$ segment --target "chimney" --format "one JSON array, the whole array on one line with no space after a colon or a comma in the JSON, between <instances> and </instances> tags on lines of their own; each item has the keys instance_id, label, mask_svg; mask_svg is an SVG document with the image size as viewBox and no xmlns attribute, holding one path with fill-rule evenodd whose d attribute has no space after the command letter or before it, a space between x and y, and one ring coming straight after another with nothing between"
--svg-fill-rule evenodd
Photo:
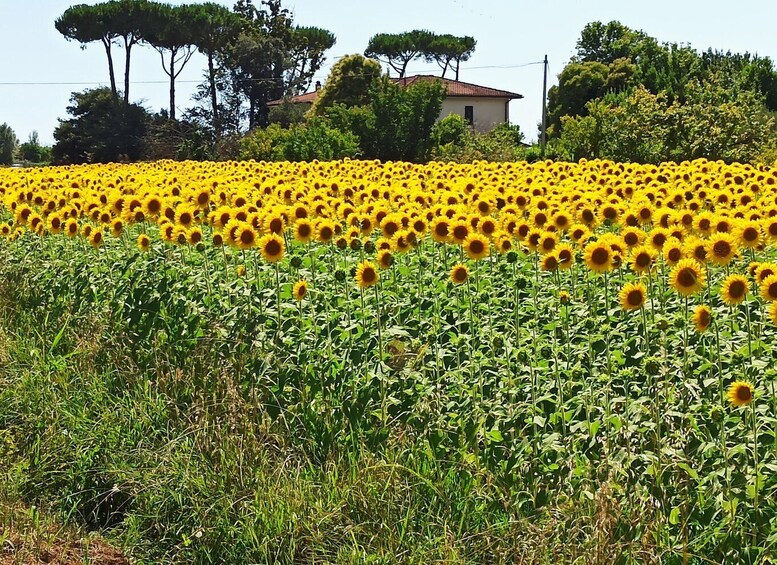
<instances>
[{"instance_id":1,"label":"chimney","mask_svg":"<svg viewBox=\"0 0 777 565\"><path fill-rule=\"evenodd\" d=\"M318 91L321 87L321 83L320 81L316 81L315 86L315 90Z\"/></svg>"}]
</instances>

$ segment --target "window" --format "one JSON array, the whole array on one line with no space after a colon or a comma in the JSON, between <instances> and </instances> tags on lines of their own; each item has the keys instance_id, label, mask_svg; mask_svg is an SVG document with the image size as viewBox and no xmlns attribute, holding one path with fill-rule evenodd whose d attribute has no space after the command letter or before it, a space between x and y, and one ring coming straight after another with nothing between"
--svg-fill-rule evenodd
<instances>
[{"instance_id":1,"label":"window","mask_svg":"<svg viewBox=\"0 0 777 565\"><path fill-rule=\"evenodd\" d=\"M470 126L472 126L474 122L474 107L472 106L465 106L464 113L465 120L467 121Z\"/></svg>"}]
</instances>

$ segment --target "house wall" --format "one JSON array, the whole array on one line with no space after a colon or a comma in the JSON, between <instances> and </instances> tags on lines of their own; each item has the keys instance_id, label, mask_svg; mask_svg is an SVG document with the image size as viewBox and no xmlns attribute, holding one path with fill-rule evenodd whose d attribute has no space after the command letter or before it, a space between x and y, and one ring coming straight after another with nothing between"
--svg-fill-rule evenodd
<instances>
[{"instance_id":1,"label":"house wall","mask_svg":"<svg viewBox=\"0 0 777 565\"><path fill-rule=\"evenodd\" d=\"M509 120L509 116L506 116L506 110L507 98L463 97L447 97L443 102L440 120L451 114L465 115L465 106L473 106L474 130L480 132L487 132L497 125L505 122Z\"/></svg>"}]
</instances>

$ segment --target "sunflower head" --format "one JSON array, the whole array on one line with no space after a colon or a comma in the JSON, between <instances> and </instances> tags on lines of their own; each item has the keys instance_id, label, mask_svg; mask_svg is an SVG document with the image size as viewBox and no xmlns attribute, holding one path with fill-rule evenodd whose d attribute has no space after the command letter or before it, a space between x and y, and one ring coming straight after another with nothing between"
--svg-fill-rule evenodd
<instances>
[{"instance_id":1,"label":"sunflower head","mask_svg":"<svg viewBox=\"0 0 777 565\"><path fill-rule=\"evenodd\" d=\"M623 309L628 311L637 310L643 307L645 303L647 295L647 290L644 284L638 282L636 283L630 283L624 286L619 295L620 304Z\"/></svg>"},{"instance_id":2,"label":"sunflower head","mask_svg":"<svg viewBox=\"0 0 777 565\"><path fill-rule=\"evenodd\" d=\"M275 263L281 260L285 253L285 244L283 238L276 234L270 233L262 237L259 241L260 252L264 260L271 263Z\"/></svg>"},{"instance_id":3,"label":"sunflower head","mask_svg":"<svg viewBox=\"0 0 777 565\"><path fill-rule=\"evenodd\" d=\"M381 249L378 253L376 257L377 262L381 269L388 269L394 264L394 259L391 251L386 249Z\"/></svg>"},{"instance_id":4,"label":"sunflower head","mask_svg":"<svg viewBox=\"0 0 777 565\"><path fill-rule=\"evenodd\" d=\"M704 288L705 284L705 274L703 268L694 259L681 259L674 267L670 273L670 286L683 296L690 296L698 292Z\"/></svg>"},{"instance_id":5,"label":"sunflower head","mask_svg":"<svg viewBox=\"0 0 777 565\"><path fill-rule=\"evenodd\" d=\"M720 293L721 300L728 305L733 305L738 304L744 301L748 292L748 281L746 277L736 274L731 274L723 282L721 286Z\"/></svg>"},{"instance_id":6,"label":"sunflower head","mask_svg":"<svg viewBox=\"0 0 777 565\"><path fill-rule=\"evenodd\" d=\"M450 279L454 284L459 285L463 284L467 281L469 274L468 268L462 264L454 265L450 272Z\"/></svg>"},{"instance_id":7,"label":"sunflower head","mask_svg":"<svg viewBox=\"0 0 777 565\"><path fill-rule=\"evenodd\" d=\"M483 235L479 233L472 233L467 237L463 243L463 247L468 257L474 260L479 260L488 256L490 247L489 240Z\"/></svg>"},{"instance_id":8,"label":"sunflower head","mask_svg":"<svg viewBox=\"0 0 777 565\"><path fill-rule=\"evenodd\" d=\"M587 267L591 270L597 273L605 273L613 269L613 254L611 246L605 242L599 241L595 241L586 245L584 255L584 259Z\"/></svg>"},{"instance_id":9,"label":"sunflower head","mask_svg":"<svg viewBox=\"0 0 777 565\"><path fill-rule=\"evenodd\" d=\"M298 301L302 301L306 295L308 291L308 285L307 281L303 280L299 280L294 284L293 291L293 295L294 299Z\"/></svg>"},{"instance_id":10,"label":"sunflower head","mask_svg":"<svg viewBox=\"0 0 777 565\"><path fill-rule=\"evenodd\" d=\"M736 381L729 386L727 393L728 400L730 401L733 406L738 407L744 406L749 404L752 402L754 395L754 388L752 384L746 381Z\"/></svg>"},{"instance_id":11,"label":"sunflower head","mask_svg":"<svg viewBox=\"0 0 777 565\"><path fill-rule=\"evenodd\" d=\"M140 234L137 239L137 246L140 251L145 252L149 250L150 246L150 237L146 234Z\"/></svg>"},{"instance_id":12,"label":"sunflower head","mask_svg":"<svg viewBox=\"0 0 777 565\"><path fill-rule=\"evenodd\" d=\"M763 299L768 302L773 302L777 301L777 274L773 274L766 277L760 282L759 287L760 293Z\"/></svg>"},{"instance_id":13,"label":"sunflower head","mask_svg":"<svg viewBox=\"0 0 777 565\"><path fill-rule=\"evenodd\" d=\"M364 260L357 268L354 277L357 284L360 288L365 288L373 286L377 284L379 280L379 276L378 271L375 265L369 261Z\"/></svg>"},{"instance_id":14,"label":"sunflower head","mask_svg":"<svg viewBox=\"0 0 777 565\"><path fill-rule=\"evenodd\" d=\"M708 306L703 304L696 307L693 314L692 320L695 328L698 333L703 333L707 331L712 321L712 312Z\"/></svg>"}]
</instances>

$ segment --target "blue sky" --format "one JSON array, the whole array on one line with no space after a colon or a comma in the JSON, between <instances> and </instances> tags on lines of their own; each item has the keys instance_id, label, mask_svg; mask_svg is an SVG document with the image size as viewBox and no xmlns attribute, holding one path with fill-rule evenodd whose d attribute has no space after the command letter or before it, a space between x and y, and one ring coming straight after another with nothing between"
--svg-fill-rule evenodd
<instances>
[{"instance_id":1,"label":"blue sky","mask_svg":"<svg viewBox=\"0 0 777 565\"><path fill-rule=\"evenodd\" d=\"M772 0L742 0L738 2L665 0L641 1L607 0L592 2L561 0L527 2L520 0L285 0L284 5L292 10L298 25L316 25L331 30L338 38L319 77L324 81L330 64L339 56L363 51L370 36L379 32L400 32L423 27L436 32L473 35L478 42L474 57L462 67L460 80L521 93L526 98L510 103L511 121L520 125L529 138L535 138L541 111L542 65L526 65L541 60L546 53L550 63L549 87L573 53L578 35L587 22L617 20L665 41L689 43L697 49L716 48L738 52L751 51L777 59L777 39L774 29ZM77 43L67 42L53 27L54 20L70 5L90 0L0 0L0 123L8 122L22 142L36 129L43 143L51 143L58 118L65 117L70 93L108 83L108 72L104 49L97 43L82 50ZM168 80L161 69L159 55L149 47L136 47L132 53L131 98L155 111L167 105ZM178 104L180 110L192 104L190 96L202 76L205 59L195 55L179 77ZM419 61L409 68L411 74L434 70L434 66ZM118 81L123 81L123 58L118 48L115 54ZM220 2L231 7L232 0Z\"/></svg>"}]
</instances>

